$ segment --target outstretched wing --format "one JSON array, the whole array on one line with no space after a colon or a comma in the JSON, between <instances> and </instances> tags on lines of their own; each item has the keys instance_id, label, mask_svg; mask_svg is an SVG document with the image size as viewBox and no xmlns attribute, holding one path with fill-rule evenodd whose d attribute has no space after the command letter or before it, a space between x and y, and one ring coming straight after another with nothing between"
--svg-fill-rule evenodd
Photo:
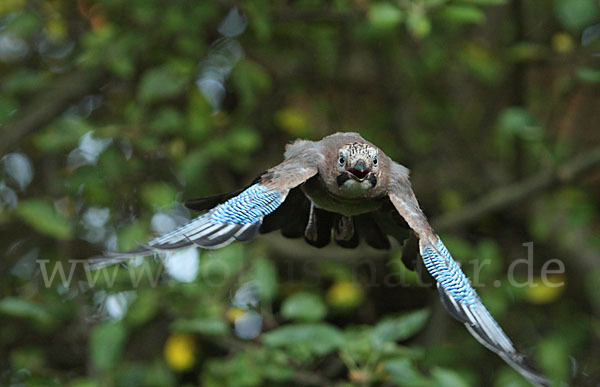
<instances>
[{"instance_id":1,"label":"outstretched wing","mask_svg":"<svg viewBox=\"0 0 600 387\"><path fill-rule=\"evenodd\" d=\"M327 246L333 240L340 246L346 248L354 248L358 246L359 240L363 239L366 244L376 249L387 249L391 247L388 236L394 237L402 245L412 235L408 226L393 207L389 199L382 201L382 206L380 210L351 217L345 217L339 214L316 207L299 186L290 190L285 201L273 212L265 216L259 230L261 234L280 230L282 235L289 238L297 238L304 237L305 241L314 247L321 248ZM233 192L188 200L184 203L187 208L198 211L207 211L242 193L247 187ZM417 257L417 247L409 253L404 245L402 257L409 267L414 269L414 261ZM255 184L261 180L262 174L250 184ZM342 228L346 233L341 233ZM349 226L344 229L344 225Z\"/></svg>"},{"instance_id":2,"label":"outstretched wing","mask_svg":"<svg viewBox=\"0 0 600 387\"><path fill-rule=\"evenodd\" d=\"M525 364L524 356L517 352L511 341L485 307L458 264L452 257L439 237L433 230L421 209L411 188L406 170L398 168L399 176L393 176L394 183L390 185L389 197L395 208L419 237L419 248L425 267L436 281L442 302L445 307L452 316L464 324L469 331L481 344L498 355L534 385L549 386L549 381L539 375Z\"/></svg>"},{"instance_id":3,"label":"outstretched wing","mask_svg":"<svg viewBox=\"0 0 600 387\"><path fill-rule=\"evenodd\" d=\"M211 209L207 212L175 230L154 239L136 249L126 252L107 253L100 257L93 258L89 261L90 267L94 269L123 261L134 256L149 255L160 251L180 249L194 244L203 248L214 249L222 247L235 240L246 241L255 236L261 225L264 217L277 209L285 200L290 190L318 173L318 169L309 158L298 155L283 162L267 171L252 185L235 196Z\"/></svg>"}]
</instances>

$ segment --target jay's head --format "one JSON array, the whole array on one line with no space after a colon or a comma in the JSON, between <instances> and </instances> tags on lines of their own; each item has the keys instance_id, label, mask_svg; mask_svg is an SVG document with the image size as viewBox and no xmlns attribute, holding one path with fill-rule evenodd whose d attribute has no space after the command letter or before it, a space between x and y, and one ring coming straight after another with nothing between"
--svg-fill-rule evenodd
<instances>
[{"instance_id":1,"label":"jay's head","mask_svg":"<svg viewBox=\"0 0 600 387\"><path fill-rule=\"evenodd\" d=\"M377 183L377 174L379 166L378 153L378 149L368 144L356 142L342 146L337 153L337 169L339 173L337 179L338 186L353 186L357 183L364 189L368 189L374 187Z\"/></svg>"}]
</instances>

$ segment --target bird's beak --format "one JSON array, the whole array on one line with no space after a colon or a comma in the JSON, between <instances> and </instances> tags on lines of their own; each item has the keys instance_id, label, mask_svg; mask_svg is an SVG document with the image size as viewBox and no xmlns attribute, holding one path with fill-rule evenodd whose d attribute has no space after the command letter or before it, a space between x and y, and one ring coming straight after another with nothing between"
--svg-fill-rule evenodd
<instances>
[{"instance_id":1,"label":"bird's beak","mask_svg":"<svg viewBox=\"0 0 600 387\"><path fill-rule=\"evenodd\" d=\"M361 159L352 167L346 170L350 174L352 178L359 181L363 181L371 171L371 169L367 167L365 161Z\"/></svg>"}]
</instances>

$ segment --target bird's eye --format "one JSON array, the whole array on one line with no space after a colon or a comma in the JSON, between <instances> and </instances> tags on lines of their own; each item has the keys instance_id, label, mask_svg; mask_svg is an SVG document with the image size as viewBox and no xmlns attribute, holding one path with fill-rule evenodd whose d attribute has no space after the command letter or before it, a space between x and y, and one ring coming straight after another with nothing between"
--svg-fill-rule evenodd
<instances>
[{"instance_id":1,"label":"bird's eye","mask_svg":"<svg viewBox=\"0 0 600 387\"><path fill-rule=\"evenodd\" d=\"M373 160L373 165L376 166L378 165L378 159L376 155Z\"/></svg>"},{"instance_id":2,"label":"bird's eye","mask_svg":"<svg viewBox=\"0 0 600 387\"><path fill-rule=\"evenodd\" d=\"M340 166L344 166L345 164L345 159L343 155L340 155L338 161L340 165Z\"/></svg>"}]
</instances>

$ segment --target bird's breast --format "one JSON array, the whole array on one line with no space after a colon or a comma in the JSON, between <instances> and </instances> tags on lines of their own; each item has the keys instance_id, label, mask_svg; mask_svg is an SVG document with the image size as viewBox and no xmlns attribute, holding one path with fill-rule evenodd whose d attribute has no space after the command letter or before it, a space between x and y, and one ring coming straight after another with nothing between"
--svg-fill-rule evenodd
<instances>
[{"instance_id":1,"label":"bird's breast","mask_svg":"<svg viewBox=\"0 0 600 387\"><path fill-rule=\"evenodd\" d=\"M324 185L314 178L307 181L302 187L303 193L313 202L316 207L332 212L348 216L358 215L378 210L382 204L381 198L357 197L356 193L363 190L361 187L354 187L356 192L349 192L347 197L334 194L328 191ZM347 194L341 190L341 194Z\"/></svg>"}]
</instances>

